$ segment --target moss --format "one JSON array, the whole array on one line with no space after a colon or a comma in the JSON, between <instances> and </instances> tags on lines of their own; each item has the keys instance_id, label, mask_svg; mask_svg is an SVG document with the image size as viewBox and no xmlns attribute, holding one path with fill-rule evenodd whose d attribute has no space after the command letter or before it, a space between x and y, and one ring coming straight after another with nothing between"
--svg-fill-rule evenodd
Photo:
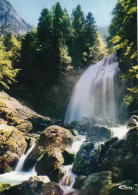
<instances>
[{"instance_id":1,"label":"moss","mask_svg":"<svg viewBox=\"0 0 138 195\"><path fill-rule=\"evenodd\" d=\"M5 190L10 188L12 186L10 184L4 183L0 183L0 192L4 191Z\"/></svg>"},{"instance_id":2,"label":"moss","mask_svg":"<svg viewBox=\"0 0 138 195\"><path fill-rule=\"evenodd\" d=\"M27 147L27 144L25 140L25 136L22 132L18 131L15 127L6 125L1 125L0 128L0 173L5 173L3 172L11 171L16 165L19 158L25 151Z\"/></svg>"},{"instance_id":3,"label":"moss","mask_svg":"<svg viewBox=\"0 0 138 195\"><path fill-rule=\"evenodd\" d=\"M112 173L108 171L109 172L102 172L89 175L86 180L85 180L81 190L80 195L91 195L89 194L96 195L101 195L101 194L105 195L109 195L109 190L111 189L112 183Z\"/></svg>"}]
</instances>

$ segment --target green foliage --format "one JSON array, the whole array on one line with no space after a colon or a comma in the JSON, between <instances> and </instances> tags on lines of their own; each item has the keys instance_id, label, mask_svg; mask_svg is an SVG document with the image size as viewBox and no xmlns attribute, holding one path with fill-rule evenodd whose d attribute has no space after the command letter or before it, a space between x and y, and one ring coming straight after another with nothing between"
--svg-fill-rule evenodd
<instances>
[{"instance_id":1,"label":"green foliage","mask_svg":"<svg viewBox=\"0 0 138 195\"><path fill-rule=\"evenodd\" d=\"M17 36L10 34L12 33L7 33L4 37L4 44L6 51L10 51L11 55L11 59L10 57L11 60L14 65L14 67L18 67L18 66L20 62L20 56L21 50L20 52L21 48L21 40L20 42L19 37L15 37Z\"/></svg>"},{"instance_id":2,"label":"green foliage","mask_svg":"<svg viewBox=\"0 0 138 195\"><path fill-rule=\"evenodd\" d=\"M74 34L74 36L72 40L70 49L72 58L72 63L75 68L79 68L86 67L91 64L96 62L100 59L106 55L101 55L101 52L99 48L100 44L99 41L98 36L95 19L94 18L92 14L92 13L89 12L85 18L85 16L79 4L73 11L72 16L72 23Z\"/></svg>"},{"instance_id":3,"label":"green foliage","mask_svg":"<svg viewBox=\"0 0 138 195\"><path fill-rule=\"evenodd\" d=\"M24 98L24 95L28 89L29 93L25 99L33 104L34 108L38 107L38 110L46 110L43 105L46 105L45 101L49 99L52 105L58 100L51 100L52 92L56 90L55 94L57 94L58 85L66 80L65 77L68 77L69 73L75 71L80 71L80 69L85 68L91 64L96 62L105 56L104 43L101 44L102 40L99 36L97 32L95 20L92 14L90 12L86 17L84 14L80 6L78 6L73 10L72 17L68 14L67 10L62 8L58 1L50 10L46 8L42 10L41 15L39 19L37 29L30 32L23 36L21 46L21 59L18 67L22 70L18 76L18 84L13 86L18 90L19 98ZM42 103L42 92L45 97ZM19 90L18 85L21 86ZM41 109L39 105L42 105ZM14 88L11 90L14 91ZM63 89L66 91L67 89Z\"/></svg>"},{"instance_id":4,"label":"green foliage","mask_svg":"<svg viewBox=\"0 0 138 195\"><path fill-rule=\"evenodd\" d=\"M137 55L137 4L136 0L133 1L129 0L119 0L114 10L113 11L113 16L112 23L109 29L110 35L109 39L108 37L109 45L111 46L113 45L115 50L116 50L120 60L120 66L122 70L124 73L124 77L127 83L128 87L128 93L125 98L125 103L128 107L129 108L129 112L131 113L135 112L136 107L138 107L137 94L138 76Z\"/></svg>"},{"instance_id":5,"label":"green foliage","mask_svg":"<svg viewBox=\"0 0 138 195\"><path fill-rule=\"evenodd\" d=\"M12 59L15 53L14 52L13 47L12 47L6 51L6 47L4 45L4 39L1 35L0 40L0 84L2 89L3 87L8 89L10 84L12 84L12 82L15 82L15 78L18 72L18 69L14 69L14 68L13 64L14 65L12 61Z\"/></svg>"}]
</instances>

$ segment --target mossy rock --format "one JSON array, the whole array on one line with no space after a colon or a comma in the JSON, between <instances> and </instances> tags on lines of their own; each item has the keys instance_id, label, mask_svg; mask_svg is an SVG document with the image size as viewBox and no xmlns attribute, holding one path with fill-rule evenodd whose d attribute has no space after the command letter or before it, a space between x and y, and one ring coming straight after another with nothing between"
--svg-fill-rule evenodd
<instances>
[{"instance_id":1,"label":"mossy rock","mask_svg":"<svg viewBox=\"0 0 138 195\"><path fill-rule=\"evenodd\" d=\"M80 195L109 195L109 191L111 187L112 183L112 173L110 172L100 172L98 173L92 174L88 176L86 180L84 182L80 192Z\"/></svg>"},{"instance_id":2,"label":"mossy rock","mask_svg":"<svg viewBox=\"0 0 138 195\"><path fill-rule=\"evenodd\" d=\"M52 122L50 119L50 118L42 116L33 111L25 106L24 106L14 98L11 97L7 94L3 92L0 92L0 113L1 123L3 119L3 122L6 121L6 124L16 127L19 130L23 132L29 132L40 131L44 129L45 127L49 126Z\"/></svg>"},{"instance_id":3,"label":"mossy rock","mask_svg":"<svg viewBox=\"0 0 138 195\"><path fill-rule=\"evenodd\" d=\"M14 127L6 125L1 125L0 128L0 173L4 173L8 171L10 171L14 169L19 159L24 153L26 151L27 145L27 144L25 140L25 135L21 132L19 131Z\"/></svg>"},{"instance_id":4,"label":"mossy rock","mask_svg":"<svg viewBox=\"0 0 138 195\"><path fill-rule=\"evenodd\" d=\"M123 153L121 157L119 166L123 171L124 175L124 179L129 179L133 181L133 182L137 182L138 180L138 126L133 128L128 131L126 140L126 144L124 148Z\"/></svg>"},{"instance_id":5,"label":"mossy rock","mask_svg":"<svg viewBox=\"0 0 138 195\"><path fill-rule=\"evenodd\" d=\"M73 186L73 188L80 190L87 177L88 176L78 176L77 178L76 176L75 182Z\"/></svg>"},{"instance_id":6,"label":"mossy rock","mask_svg":"<svg viewBox=\"0 0 138 195\"><path fill-rule=\"evenodd\" d=\"M50 126L42 132L40 136L39 143L40 146L44 146L49 147L47 146L53 147L57 147L61 149L62 150L72 143L73 141L73 136L70 131L66 129L59 126L53 125L54 126Z\"/></svg>"},{"instance_id":7,"label":"mossy rock","mask_svg":"<svg viewBox=\"0 0 138 195\"><path fill-rule=\"evenodd\" d=\"M61 169L60 169L61 167L64 163L64 161L61 150L58 148L49 148L45 153L39 160L36 165L35 169L38 175L47 175L52 181L56 181L57 182L60 178L62 175Z\"/></svg>"},{"instance_id":8,"label":"mossy rock","mask_svg":"<svg viewBox=\"0 0 138 195\"><path fill-rule=\"evenodd\" d=\"M8 189L12 186L10 184L6 183L0 183L0 193L7 189Z\"/></svg>"},{"instance_id":9,"label":"mossy rock","mask_svg":"<svg viewBox=\"0 0 138 195\"><path fill-rule=\"evenodd\" d=\"M59 126L51 126L47 128L40 134L40 138L39 138L37 143L35 147L31 153L30 154L25 161L24 166L24 170L28 170L34 166L37 162L37 161L40 157L44 155L45 152L51 148L51 151L53 147L54 148L60 149L60 151L64 153L65 154L65 163L69 163L73 161L74 154L70 154L66 152L65 153L64 152L68 146L69 145L73 142L73 136L70 131Z\"/></svg>"},{"instance_id":10,"label":"mossy rock","mask_svg":"<svg viewBox=\"0 0 138 195\"><path fill-rule=\"evenodd\" d=\"M21 184L11 187L9 190L5 190L3 193L3 195L41 195L39 194L46 195L63 195L63 192L59 185L53 182L46 183L42 181L37 179L35 180L30 179L29 181L26 181Z\"/></svg>"},{"instance_id":11,"label":"mossy rock","mask_svg":"<svg viewBox=\"0 0 138 195\"><path fill-rule=\"evenodd\" d=\"M110 191L109 195L138 195L138 184L134 184L132 181L128 180L127 181L123 181L119 183L113 184Z\"/></svg>"},{"instance_id":12,"label":"mossy rock","mask_svg":"<svg viewBox=\"0 0 138 195\"><path fill-rule=\"evenodd\" d=\"M72 169L75 174L80 175L86 175L86 176L91 174L92 173L97 171L98 154L98 151L94 148L94 144L90 142L84 142L81 146L78 152L75 157L73 165L73 169Z\"/></svg>"}]
</instances>

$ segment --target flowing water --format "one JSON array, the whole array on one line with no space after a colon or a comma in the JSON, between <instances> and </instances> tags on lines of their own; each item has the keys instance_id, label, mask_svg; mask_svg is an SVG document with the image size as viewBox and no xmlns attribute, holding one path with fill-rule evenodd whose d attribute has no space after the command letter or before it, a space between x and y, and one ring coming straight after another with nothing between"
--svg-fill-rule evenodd
<instances>
[{"instance_id":1,"label":"flowing water","mask_svg":"<svg viewBox=\"0 0 138 195\"><path fill-rule=\"evenodd\" d=\"M15 171L10 172L3 174L0 175L0 182L4 183L8 183L12 185L14 185L22 183L24 181L28 180L30 177L35 176L36 176L35 168L32 168L30 171L26 172L22 171L22 170L24 163L24 162L27 157L31 152L35 146L35 144L33 144L30 148L26 153L27 154L23 154L18 163L16 167Z\"/></svg>"},{"instance_id":2,"label":"flowing water","mask_svg":"<svg viewBox=\"0 0 138 195\"><path fill-rule=\"evenodd\" d=\"M66 123L70 123L75 120L79 121L83 119L83 117L93 118L98 117L105 119L109 119L113 121L117 119L119 114L121 114L121 106L119 102L123 89L123 83L121 83L120 77L120 73L119 64L115 55L110 55L94 65L91 65L82 75L79 80L76 84L66 113L65 120Z\"/></svg>"},{"instance_id":3,"label":"flowing water","mask_svg":"<svg viewBox=\"0 0 138 195\"><path fill-rule=\"evenodd\" d=\"M75 120L81 120L85 117L91 118L100 117L104 119L109 119L113 121L117 121L117 119L122 110L119 100L123 90L123 85L120 80L120 68L119 70L117 59L115 55L111 55L106 58L102 60L95 65L92 65L84 72L75 86L69 105L67 111L65 118L65 123L70 123ZM15 170L11 172L0 175L0 182L7 183L13 185L21 183L26 180L28 180L32 176L36 176L35 167L31 170L27 172L23 172L22 170L25 160L35 146L35 143L20 159ZM62 167L66 170L66 173L63 177L59 182L60 187L63 189L65 195L73 193L73 194L77 194L77 191L73 187L75 181L76 175L72 171L72 165ZM128 130L125 125L123 126L111 127L113 137L117 137L122 140L125 136ZM78 151L81 145L85 140L85 136L77 136L74 141L72 145L69 149L76 154ZM100 142L94 147L99 147Z\"/></svg>"},{"instance_id":4,"label":"flowing water","mask_svg":"<svg viewBox=\"0 0 138 195\"><path fill-rule=\"evenodd\" d=\"M63 177L59 183L60 187L63 189L64 193L64 195L71 194L69 193L77 194L77 192L73 187L77 174L76 176L72 171L72 166L74 165L69 165L67 166L63 166L64 170L65 168L66 173ZM74 140L73 144L72 144L71 148L69 148L71 152L74 152L76 154L79 150L82 144L86 139L86 137L84 136L77 136Z\"/></svg>"}]
</instances>

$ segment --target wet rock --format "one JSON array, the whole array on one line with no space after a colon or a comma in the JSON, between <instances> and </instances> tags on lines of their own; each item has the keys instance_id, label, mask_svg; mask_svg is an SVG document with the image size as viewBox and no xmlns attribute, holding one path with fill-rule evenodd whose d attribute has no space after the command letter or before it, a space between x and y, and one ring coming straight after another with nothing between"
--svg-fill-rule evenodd
<instances>
[{"instance_id":1,"label":"wet rock","mask_svg":"<svg viewBox=\"0 0 138 195\"><path fill-rule=\"evenodd\" d=\"M44 154L48 147L49 148L56 148L60 149L64 154L64 151L68 145L72 143L73 139L73 136L70 131L61 127L57 126L50 126L41 133L37 143L34 149L33 150L27 158L24 164L24 170L28 170L34 166L37 162L38 159ZM67 158L65 161L66 162ZM70 156L71 158L71 155Z\"/></svg>"},{"instance_id":2,"label":"wet rock","mask_svg":"<svg viewBox=\"0 0 138 195\"><path fill-rule=\"evenodd\" d=\"M123 170L125 179L129 179L135 182L137 182L138 180L138 126L133 128L128 131L126 140L126 144L124 148L123 153L121 157L120 164L120 166L122 169Z\"/></svg>"},{"instance_id":3,"label":"wet rock","mask_svg":"<svg viewBox=\"0 0 138 195\"><path fill-rule=\"evenodd\" d=\"M62 152L62 153L64 160L64 165L71 165L72 164L74 160L75 154L66 149Z\"/></svg>"},{"instance_id":4,"label":"wet rock","mask_svg":"<svg viewBox=\"0 0 138 195\"><path fill-rule=\"evenodd\" d=\"M119 183L113 184L110 191L109 195L137 195L138 193L138 184L134 184L132 181L128 180L127 181L123 181Z\"/></svg>"},{"instance_id":5,"label":"wet rock","mask_svg":"<svg viewBox=\"0 0 138 195\"><path fill-rule=\"evenodd\" d=\"M74 173L78 174L79 175L88 175L92 173L97 171L97 167L98 157L99 152L98 151L94 149L94 144L90 142L84 142L81 147L74 160L73 169L72 169Z\"/></svg>"},{"instance_id":6,"label":"wet rock","mask_svg":"<svg viewBox=\"0 0 138 195\"><path fill-rule=\"evenodd\" d=\"M32 176L34 177L30 177L29 180L29 181L33 182L38 181L36 182L40 181L38 182L49 183L50 181L50 179L46 176Z\"/></svg>"},{"instance_id":7,"label":"wet rock","mask_svg":"<svg viewBox=\"0 0 138 195\"><path fill-rule=\"evenodd\" d=\"M129 127L127 128L132 128L138 126L138 116L136 115L134 115L130 117L127 125Z\"/></svg>"},{"instance_id":8,"label":"wet rock","mask_svg":"<svg viewBox=\"0 0 138 195\"><path fill-rule=\"evenodd\" d=\"M12 195L10 194L15 195L63 195L63 191L62 190L59 186L59 185L53 182L47 183L44 182L36 179L36 180L29 179L31 180L27 181L26 181L21 184L11 187L9 190L5 190L2 195Z\"/></svg>"},{"instance_id":9,"label":"wet rock","mask_svg":"<svg viewBox=\"0 0 138 195\"><path fill-rule=\"evenodd\" d=\"M84 182L81 189L80 194L81 195L109 195L109 191L111 187L112 183L112 173L108 171L109 172L101 172L89 175L85 181Z\"/></svg>"},{"instance_id":10,"label":"wet rock","mask_svg":"<svg viewBox=\"0 0 138 195\"><path fill-rule=\"evenodd\" d=\"M3 173L8 172L14 169L19 159L24 153L26 151L27 145L26 141L25 140L25 135L14 127L6 125L1 125L0 128L0 173Z\"/></svg>"},{"instance_id":11,"label":"wet rock","mask_svg":"<svg viewBox=\"0 0 138 195\"><path fill-rule=\"evenodd\" d=\"M103 142L109 140L111 137L111 130L105 127L99 125L95 125L91 127L89 127L89 128L86 135L86 140L92 142L92 143Z\"/></svg>"},{"instance_id":12,"label":"wet rock","mask_svg":"<svg viewBox=\"0 0 138 195\"><path fill-rule=\"evenodd\" d=\"M49 148L45 153L38 161L37 165L36 165L35 169L38 175L47 175L52 181L56 181L57 182L63 175L61 169L60 169L61 167L64 163L64 161L61 150L58 148Z\"/></svg>"},{"instance_id":13,"label":"wet rock","mask_svg":"<svg viewBox=\"0 0 138 195\"><path fill-rule=\"evenodd\" d=\"M77 189L81 189L82 186L87 177L88 176L78 176L77 178L76 176L75 182L73 186L73 188Z\"/></svg>"},{"instance_id":14,"label":"wet rock","mask_svg":"<svg viewBox=\"0 0 138 195\"><path fill-rule=\"evenodd\" d=\"M112 138L112 139L108 141L102 146L101 151L99 155L99 162L98 160L99 167L101 171L106 171L110 170L113 171L113 167L119 167L119 163L121 159L121 156L123 152L123 149L125 145L125 140L118 140L118 138Z\"/></svg>"}]
</instances>

